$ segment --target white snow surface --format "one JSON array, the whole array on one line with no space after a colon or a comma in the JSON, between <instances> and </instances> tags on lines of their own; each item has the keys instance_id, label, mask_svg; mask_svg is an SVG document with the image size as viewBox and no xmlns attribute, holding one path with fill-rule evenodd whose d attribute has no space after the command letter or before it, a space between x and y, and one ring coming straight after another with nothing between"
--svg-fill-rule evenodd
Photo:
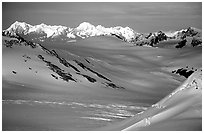
<instances>
[{"instance_id":1,"label":"white snow surface","mask_svg":"<svg viewBox=\"0 0 204 133\"><path fill-rule=\"evenodd\" d=\"M74 28L72 28L64 26L58 25L60 26L54 25L55 26L47 25L43 23L39 25L34 25L34 26L24 22L19 22L17 21L11 25L6 31L10 32L11 33L20 33L26 35L32 34L43 35L47 37L48 38L55 38L63 36L72 39L78 37L85 39L84 38L95 36L108 36L115 35L120 37L124 40L128 42L130 42L134 40L135 38L139 38L142 34L142 33L135 32L134 30L128 27L123 27L119 26L107 28L103 26L100 25L96 26L93 25L88 22L84 22L79 25L78 27ZM183 30L175 31L171 31L163 32L169 37L181 38L179 37L181 36L183 31L187 32L187 29L181 29ZM192 31L198 32L202 37L202 31L193 27L190 27ZM144 38L140 38L140 40L146 39ZM155 34L156 36L157 32L156 31L153 35Z\"/></svg>"},{"instance_id":2,"label":"white snow surface","mask_svg":"<svg viewBox=\"0 0 204 133\"><path fill-rule=\"evenodd\" d=\"M13 32L17 33L21 33L26 35L31 33L42 34L46 34L47 38L52 37L50 38L56 37L60 37L58 36L64 35L69 38L76 38L76 36L78 36L82 38L93 36L97 36L108 35L114 34L122 36L127 40L129 40L135 38L135 34L134 30L128 27L122 28L124 27L118 26L116 27L106 28L100 25L96 26L93 25L87 22L85 22L81 23L78 27L74 28L72 28L64 26L58 25L60 26L53 25L55 26L47 25L43 23L39 25L31 25L24 22L19 22L17 21L11 25L7 30L8 31L11 33Z\"/></svg>"}]
</instances>

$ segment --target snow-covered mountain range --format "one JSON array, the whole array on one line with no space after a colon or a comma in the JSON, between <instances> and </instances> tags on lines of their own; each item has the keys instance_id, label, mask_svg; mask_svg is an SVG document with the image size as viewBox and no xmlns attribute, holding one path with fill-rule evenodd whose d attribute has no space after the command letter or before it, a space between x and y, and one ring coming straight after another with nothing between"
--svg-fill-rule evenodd
<instances>
[{"instance_id":1,"label":"snow-covered mountain range","mask_svg":"<svg viewBox=\"0 0 204 133\"><path fill-rule=\"evenodd\" d=\"M202 31L196 28L192 27L191 27L177 31L169 31L165 32L161 31L152 33L139 33L128 27L123 27L119 26L107 28L101 25L95 26L87 22L85 22L81 23L78 27L74 28L59 25L59 26L53 25L55 26L47 25L43 23L39 25L31 25L24 22L20 22L16 21L16 22L12 24L9 28L3 31L3 34L18 34L26 36L31 36L32 34L32 40L37 40L43 42L50 39L52 40L55 39L59 39L64 41L68 41L71 39L75 39L79 38L83 39L88 37L99 36L114 36L124 41L138 45L142 46L143 45L148 45L153 46L158 43L162 41L172 39L176 39L181 40L181 43L185 43L187 42L191 44L194 46L201 45L202 41Z\"/></svg>"}]
</instances>

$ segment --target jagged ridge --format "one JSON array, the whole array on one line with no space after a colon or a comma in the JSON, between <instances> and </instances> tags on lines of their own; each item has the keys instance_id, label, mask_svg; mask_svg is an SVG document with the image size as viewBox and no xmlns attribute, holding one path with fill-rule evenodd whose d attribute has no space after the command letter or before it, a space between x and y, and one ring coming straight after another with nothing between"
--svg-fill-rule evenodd
<instances>
[{"instance_id":1,"label":"jagged ridge","mask_svg":"<svg viewBox=\"0 0 204 133\"><path fill-rule=\"evenodd\" d=\"M84 39L85 38L95 36L114 36L122 40L127 42L132 43L135 45L141 45L139 46L148 45L153 46L164 40L175 39L181 40L181 43L176 46L176 48L180 48L186 45L186 43L191 44L191 46L195 46L203 44L202 43L202 31L193 27L191 27L177 31L171 31L165 32L161 31L147 34L143 33L139 33L128 27L122 28L124 27L118 26L114 27L106 28L100 25L96 26L93 25L87 22L85 22L81 23L78 27L74 28L59 25L59 26L53 25L55 26L47 25L43 23L42 24L33 26L24 22L19 22L17 21L11 25L8 29L3 31L4 36L5 35L9 34L10 35L18 34L29 35L34 35L38 37L36 37L39 41L43 42L47 39L59 38L62 40L66 40L80 38Z\"/></svg>"}]
</instances>

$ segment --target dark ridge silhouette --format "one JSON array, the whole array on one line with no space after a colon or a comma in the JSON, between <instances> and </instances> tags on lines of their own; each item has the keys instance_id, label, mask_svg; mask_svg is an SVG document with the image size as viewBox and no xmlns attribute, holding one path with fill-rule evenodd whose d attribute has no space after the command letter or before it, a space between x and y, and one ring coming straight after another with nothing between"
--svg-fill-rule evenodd
<instances>
[{"instance_id":1,"label":"dark ridge silhouette","mask_svg":"<svg viewBox=\"0 0 204 133\"><path fill-rule=\"evenodd\" d=\"M50 55L54 56L58 59L60 63L67 67L71 67L73 69L78 72L80 72L76 67L69 63L66 59L62 58L61 59L55 50L50 50L52 51L49 50L43 46L39 44L43 50L44 51Z\"/></svg>"},{"instance_id":2,"label":"dark ridge silhouette","mask_svg":"<svg viewBox=\"0 0 204 133\"><path fill-rule=\"evenodd\" d=\"M43 51L45 51L47 54L52 55L53 55L51 51L50 53L50 50L49 50L40 44L39 44Z\"/></svg>"},{"instance_id":3,"label":"dark ridge silhouette","mask_svg":"<svg viewBox=\"0 0 204 133\"><path fill-rule=\"evenodd\" d=\"M77 74L82 76L86 78L89 82L93 82L91 83L97 82L97 80L87 75L79 73L77 73Z\"/></svg>"},{"instance_id":4,"label":"dark ridge silhouette","mask_svg":"<svg viewBox=\"0 0 204 133\"><path fill-rule=\"evenodd\" d=\"M73 69L78 72L80 72L76 67L71 64L66 60L63 58L58 58L61 64L62 64L67 67L71 67Z\"/></svg>"},{"instance_id":5,"label":"dark ridge silhouette","mask_svg":"<svg viewBox=\"0 0 204 133\"><path fill-rule=\"evenodd\" d=\"M58 77L53 74L50 75L56 79L58 79Z\"/></svg>"},{"instance_id":6,"label":"dark ridge silhouette","mask_svg":"<svg viewBox=\"0 0 204 133\"><path fill-rule=\"evenodd\" d=\"M28 41L27 44L33 48L36 48L38 46L36 44L30 41Z\"/></svg>"},{"instance_id":7,"label":"dark ridge silhouette","mask_svg":"<svg viewBox=\"0 0 204 133\"><path fill-rule=\"evenodd\" d=\"M82 63L76 60L72 60L75 62L82 68L86 70L87 70L88 67L87 67Z\"/></svg>"},{"instance_id":8,"label":"dark ridge silhouette","mask_svg":"<svg viewBox=\"0 0 204 133\"><path fill-rule=\"evenodd\" d=\"M42 55L38 55L38 59L39 58L44 62L45 62L49 69L56 73L60 76L61 80L62 78L63 80L69 82L67 81L71 80L75 82L77 81L71 77L73 76L69 73L64 73L64 70L63 70L57 66L48 61L44 60L44 57Z\"/></svg>"},{"instance_id":9,"label":"dark ridge silhouette","mask_svg":"<svg viewBox=\"0 0 204 133\"><path fill-rule=\"evenodd\" d=\"M90 61L86 59L85 60L86 62L90 64Z\"/></svg>"},{"instance_id":10,"label":"dark ridge silhouette","mask_svg":"<svg viewBox=\"0 0 204 133\"><path fill-rule=\"evenodd\" d=\"M150 36L152 36L152 33L150 33L146 36L144 37L147 39L149 39Z\"/></svg>"},{"instance_id":11,"label":"dark ridge silhouette","mask_svg":"<svg viewBox=\"0 0 204 133\"><path fill-rule=\"evenodd\" d=\"M95 74L99 77L111 82L112 82L112 81L101 74L100 74L93 70L88 67L87 67L82 63L76 60L74 60L77 64L85 70L89 70L91 72Z\"/></svg>"},{"instance_id":12,"label":"dark ridge silhouette","mask_svg":"<svg viewBox=\"0 0 204 133\"><path fill-rule=\"evenodd\" d=\"M100 74L89 68L86 68L93 73L95 73L97 76L106 80L112 82L112 81L101 74Z\"/></svg>"},{"instance_id":13,"label":"dark ridge silhouette","mask_svg":"<svg viewBox=\"0 0 204 133\"><path fill-rule=\"evenodd\" d=\"M51 50L50 53L58 58L60 58L56 51L55 50Z\"/></svg>"},{"instance_id":14,"label":"dark ridge silhouette","mask_svg":"<svg viewBox=\"0 0 204 133\"><path fill-rule=\"evenodd\" d=\"M39 59L44 60L44 57L42 55L38 55L38 57Z\"/></svg>"},{"instance_id":15,"label":"dark ridge silhouette","mask_svg":"<svg viewBox=\"0 0 204 133\"><path fill-rule=\"evenodd\" d=\"M111 35L116 37L124 41L125 41L127 40L123 37L119 35L115 34L111 34Z\"/></svg>"},{"instance_id":16,"label":"dark ridge silhouette","mask_svg":"<svg viewBox=\"0 0 204 133\"><path fill-rule=\"evenodd\" d=\"M113 83L105 82L104 85L105 83L106 87L110 87L116 89L126 89L124 87L118 86L117 85Z\"/></svg>"}]
</instances>

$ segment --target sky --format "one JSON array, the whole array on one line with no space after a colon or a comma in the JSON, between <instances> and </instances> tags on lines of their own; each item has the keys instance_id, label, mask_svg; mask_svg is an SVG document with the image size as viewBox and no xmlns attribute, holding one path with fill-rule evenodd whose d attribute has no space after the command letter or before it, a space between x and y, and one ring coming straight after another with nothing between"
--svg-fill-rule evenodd
<instances>
[{"instance_id":1,"label":"sky","mask_svg":"<svg viewBox=\"0 0 204 133\"><path fill-rule=\"evenodd\" d=\"M101 25L107 27L120 26L124 27L128 26L138 32L152 32L162 30L166 31L169 30L177 30L190 27L190 26L202 29L202 2L165 2L161 3L157 2L111 2L102 3L96 2L97 3L85 2L57 2L29 2L25 3L21 2L13 3L15 2L2 2L2 29L7 29L10 25L16 21L30 23L28 24L34 25L43 23L51 25L61 25L69 27L77 27L80 23L84 22L88 22L96 26Z\"/></svg>"}]
</instances>

